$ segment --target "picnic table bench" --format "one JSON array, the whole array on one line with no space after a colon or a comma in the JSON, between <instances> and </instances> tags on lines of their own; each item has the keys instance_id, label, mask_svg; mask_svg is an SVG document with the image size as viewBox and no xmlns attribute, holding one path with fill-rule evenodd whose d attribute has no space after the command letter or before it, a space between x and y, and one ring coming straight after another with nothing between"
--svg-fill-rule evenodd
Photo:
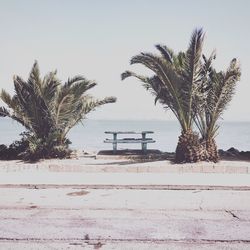
<instances>
[{"instance_id":1,"label":"picnic table bench","mask_svg":"<svg viewBox=\"0 0 250 250\"><path fill-rule=\"evenodd\" d=\"M147 144L150 143L156 143L154 142L156 141L151 138L146 138L146 135L154 133L153 131L144 131L140 132L128 131L105 131L105 134L111 134L113 135L113 139L106 139L105 138L104 143L112 143L113 145L113 152L116 153L117 149L117 144L120 143L140 143L142 148L143 153L146 153L147 151ZM117 138L118 135L137 135L139 134L142 136L139 138L131 137L127 137L120 139Z\"/></svg>"}]
</instances>

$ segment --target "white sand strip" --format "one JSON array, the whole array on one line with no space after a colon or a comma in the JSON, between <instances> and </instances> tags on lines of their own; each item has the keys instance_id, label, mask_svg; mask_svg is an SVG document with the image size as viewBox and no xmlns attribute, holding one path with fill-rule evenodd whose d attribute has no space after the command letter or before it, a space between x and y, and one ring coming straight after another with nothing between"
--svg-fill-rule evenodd
<instances>
[{"instance_id":1,"label":"white sand strip","mask_svg":"<svg viewBox=\"0 0 250 250\"><path fill-rule=\"evenodd\" d=\"M169 161L155 161L143 162L126 159L119 159L106 158L104 159L84 158L76 159L61 159L63 160L56 159L46 160L35 163L28 163L20 161L0 161L0 173L17 172L55 172L86 173L214 173L237 174L250 174L250 162L244 161L220 161L219 163L205 162L194 163L178 164L173 164Z\"/></svg>"},{"instance_id":2,"label":"white sand strip","mask_svg":"<svg viewBox=\"0 0 250 250\"><path fill-rule=\"evenodd\" d=\"M27 184L64 185L150 185L189 185L212 186L231 186L238 187L243 186L250 187L250 174L215 174L193 173L178 174L174 173L65 173L45 172L47 173L39 172L11 172L9 173L1 173L0 178L0 185L14 184L13 185Z\"/></svg>"}]
</instances>

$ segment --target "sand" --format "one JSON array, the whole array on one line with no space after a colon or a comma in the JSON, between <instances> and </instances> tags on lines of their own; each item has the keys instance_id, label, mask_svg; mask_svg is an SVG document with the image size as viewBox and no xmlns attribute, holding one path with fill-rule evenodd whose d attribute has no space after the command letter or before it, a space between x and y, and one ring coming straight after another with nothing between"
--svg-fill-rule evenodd
<instances>
[{"instance_id":1,"label":"sand","mask_svg":"<svg viewBox=\"0 0 250 250\"><path fill-rule=\"evenodd\" d=\"M132 173L143 173L141 172L150 173L217 173L250 174L250 162L246 161L227 161L223 160L218 163L205 162L182 164L174 164L167 160L160 160L156 161L152 160L143 161L139 159L131 159L119 156L105 156L91 155L89 156L83 156L70 159L63 159L61 160L57 159L45 160L35 163L26 163L22 161L0 161L0 172L30 171L61 172L71 172L94 173L103 172L114 173L118 172L123 173L127 172Z\"/></svg>"}]
</instances>

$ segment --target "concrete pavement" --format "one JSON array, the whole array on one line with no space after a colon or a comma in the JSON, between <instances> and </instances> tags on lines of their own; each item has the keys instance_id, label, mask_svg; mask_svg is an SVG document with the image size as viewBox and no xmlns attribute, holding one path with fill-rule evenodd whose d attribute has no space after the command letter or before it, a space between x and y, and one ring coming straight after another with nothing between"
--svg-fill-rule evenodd
<instances>
[{"instance_id":1,"label":"concrete pavement","mask_svg":"<svg viewBox=\"0 0 250 250\"><path fill-rule=\"evenodd\" d=\"M240 163L234 162L227 165L220 164L215 166L207 163L195 165L165 165L166 162L138 163L138 165L122 161L107 162L91 159L84 162L75 160L49 161L32 164L17 162L0 162L0 250L39 249L116 249L120 250L183 249L197 250L218 249L232 249L245 250L250 249L250 181L249 166L248 162Z\"/></svg>"},{"instance_id":2,"label":"concrete pavement","mask_svg":"<svg viewBox=\"0 0 250 250\"><path fill-rule=\"evenodd\" d=\"M250 191L212 190L167 190L93 189L71 188L13 188L1 187L0 192L1 199L0 204L0 249L237 249L242 250L250 248Z\"/></svg>"}]
</instances>

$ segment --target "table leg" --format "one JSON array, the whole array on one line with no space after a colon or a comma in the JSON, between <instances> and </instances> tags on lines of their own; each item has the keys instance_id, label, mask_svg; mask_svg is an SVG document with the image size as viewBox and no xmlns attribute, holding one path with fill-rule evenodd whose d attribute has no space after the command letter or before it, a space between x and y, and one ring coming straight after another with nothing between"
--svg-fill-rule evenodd
<instances>
[{"instance_id":1,"label":"table leg","mask_svg":"<svg viewBox=\"0 0 250 250\"><path fill-rule=\"evenodd\" d=\"M142 151L145 155L147 151L147 143L142 143ZM146 140L146 133L142 133L142 140Z\"/></svg>"},{"instance_id":2,"label":"table leg","mask_svg":"<svg viewBox=\"0 0 250 250\"><path fill-rule=\"evenodd\" d=\"M114 140L113 145L113 153L116 153L117 149L117 135L115 132L113 135L113 142Z\"/></svg>"},{"instance_id":3,"label":"table leg","mask_svg":"<svg viewBox=\"0 0 250 250\"><path fill-rule=\"evenodd\" d=\"M146 133L142 133L142 140L145 140L146 138Z\"/></svg>"}]
</instances>

